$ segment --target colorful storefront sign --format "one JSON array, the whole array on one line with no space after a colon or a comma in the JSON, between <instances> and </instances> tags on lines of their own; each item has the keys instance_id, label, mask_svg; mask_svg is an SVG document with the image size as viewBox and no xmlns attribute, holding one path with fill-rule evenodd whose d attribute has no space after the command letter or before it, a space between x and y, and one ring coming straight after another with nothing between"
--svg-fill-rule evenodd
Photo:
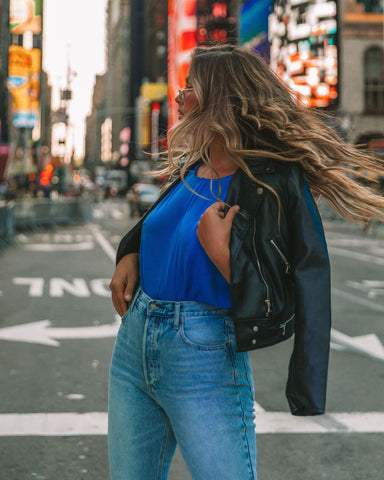
<instances>
[{"instance_id":1,"label":"colorful storefront sign","mask_svg":"<svg viewBox=\"0 0 384 480\"><path fill-rule=\"evenodd\" d=\"M21 35L27 32L30 32L36 35L41 33L41 0L10 0L10 30L12 34Z\"/></svg>"},{"instance_id":2,"label":"colorful storefront sign","mask_svg":"<svg viewBox=\"0 0 384 480\"><path fill-rule=\"evenodd\" d=\"M33 128L36 124L38 119L40 84L39 76L41 57L41 51L38 49L27 50L19 45L11 45L9 49L9 66L8 87L11 93L12 98L11 107L12 121L13 125L19 128Z\"/></svg>"}]
</instances>

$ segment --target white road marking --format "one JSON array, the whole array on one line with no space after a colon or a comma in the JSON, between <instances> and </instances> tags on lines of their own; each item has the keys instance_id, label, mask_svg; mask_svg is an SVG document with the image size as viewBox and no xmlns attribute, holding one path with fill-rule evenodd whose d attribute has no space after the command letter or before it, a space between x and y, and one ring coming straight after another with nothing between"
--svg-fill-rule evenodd
<instances>
[{"instance_id":1,"label":"white road marking","mask_svg":"<svg viewBox=\"0 0 384 480\"><path fill-rule=\"evenodd\" d=\"M112 217L115 219L119 220L120 219L126 216L119 210L115 209L110 212Z\"/></svg>"},{"instance_id":2,"label":"white road marking","mask_svg":"<svg viewBox=\"0 0 384 480\"><path fill-rule=\"evenodd\" d=\"M337 237L331 236L330 237L328 232L327 237L327 244L330 245L349 247L382 247L384 244L384 240L379 239L365 238L354 238L348 235L342 237L338 236Z\"/></svg>"},{"instance_id":3,"label":"white road marking","mask_svg":"<svg viewBox=\"0 0 384 480\"><path fill-rule=\"evenodd\" d=\"M74 296L79 297L89 297L91 294L84 279L80 278L73 278L71 282L61 278L52 278L50 281L49 293L51 297L63 297L65 291Z\"/></svg>"},{"instance_id":4,"label":"white road marking","mask_svg":"<svg viewBox=\"0 0 384 480\"><path fill-rule=\"evenodd\" d=\"M51 323L48 319L41 321L7 327L0 329L0 340L38 344L58 347L61 343L56 339L85 339L110 338L116 336L121 322L120 316L116 314L114 323L95 326L83 327L76 327L58 328L50 327Z\"/></svg>"},{"instance_id":5,"label":"white road marking","mask_svg":"<svg viewBox=\"0 0 384 480\"><path fill-rule=\"evenodd\" d=\"M294 433L384 433L384 412L361 412L327 413L326 415L301 417L293 416L288 412L257 412L256 419L256 434ZM88 412L86 413L62 413L0 414L0 437L27 436L70 436L107 435L107 412Z\"/></svg>"},{"instance_id":6,"label":"white road marking","mask_svg":"<svg viewBox=\"0 0 384 480\"><path fill-rule=\"evenodd\" d=\"M370 334L353 337L347 335L332 328L331 331L331 345L332 347L336 346L336 349L344 349L352 351L363 354L376 359L384 361L384 348L381 342L378 337L374 334Z\"/></svg>"},{"instance_id":7,"label":"white road marking","mask_svg":"<svg viewBox=\"0 0 384 480\"><path fill-rule=\"evenodd\" d=\"M368 298L373 298L379 295L384 295L384 281L376 281L364 280L360 282L354 281L347 281L346 284L350 287L361 291L367 294Z\"/></svg>"},{"instance_id":8,"label":"white road marking","mask_svg":"<svg viewBox=\"0 0 384 480\"><path fill-rule=\"evenodd\" d=\"M332 294L333 294L344 299L357 303L372 310L373 310L384 313L384 306L374 302L343 291L335 288L332 288Z\"/></svg>"},{"instance_id":9,"label":"white road marking","mask_svg":"<svg viewBox=\"0 0 384 480\"><path fill-rule=\"evenodd\" d=\"M111 260L114 264L115 263L116 255L116 251L104 236L98 229L97 226L93 225L94 226L90 226L91 229L95 239L100 246Z\"/></svg>"},{"instance_id":10,"label":"white road marking","mask_svg":"<svg viewBox=\"0 0 384 480\"><path fill-rule=\"evenodd\" d=\"M111 296L111 292L109 288L110 279L97 278L99 279L94 279L90 281L91 288L94 294L100 296L106 297L110 297Z\"/></svg>"},{"instance_id":11,"label":"white road marking","mask_svg":"<svg viewBox=\"0 0 384 480\"><path fill-rule=\"evenodd\" d=\"M76 251L80 251L91 250L95 247L94 242L81 242L83 243L63 244L26 244L24 247L25 250L39 252L50 252L69 251L71 252Z\"/></svg>"},{"instance_id":12,"label":"white road marking","mask_svg":"<svg viewBox=\"0 0 384 480\"><path fill-rule=\"evenodd\" d=\"M56 277L47 280L49 296L57 298L64 296L65 293L78 297L89 297L92 291L94 295L105 297L109 297L111 293L108 287L110 280L109 278L98 278L90 280L90 290L88 287L85 279L79 278L74 278L71 280ZM13 284L21 286L29 286L28 295L32 297L43 297L44 291L45 279L41 277L13 277Z\"/></svg>"},{"instance_id":13,"label":"white road marking","mask_svg":"<svg viewBox=\"0 0 384 480\"><path fill-rule=\"evenodd\" d=\"M40 277L17 277L13 278L13 280L14 285L29 286L29 296L34 297L39 297L43 296L44 286L44 279Z\"/></svg>"},{"instance_id":14,"label":"white road marking","mask_svg":"<svg viewBox=\"0 0 384 480\"><path fill-rule=\"evenodd\" d=\"M66 398L70 400L84 400L86 398L84 394L72 393L73 394L69 394L65 395L65 399Z\"/></svg>"},{"instance_id":15,"label":"white road marking","mask_svg":"<svg viewBox=\"0 0 384 480\"><path fill-rule=\"evenodd\" d=\"M384 288L384 281L376 280L363 280L361 283L365 286L371 288Z\"/></svg>"},{"instance_id":16,"label":"white road marking","mask_svg":"<svg viewBox=\"0 0 384 480\"><path fill-rule=\"evenodd\" d=\"M348 258L378 265L384 265L384 259L376 256L370 255L364 253L356 252L331 246L328 249L330 253L335 255L342 256Z\"/></svg>"},{"instance_id":17,"label":"white road marking","mask_svg":"<svg viewBox=\"0 0 384 480\"><path fill-rule=\"evenodd\" d=\"M255 401L254 404L254 409L255 413L265 412L265 410L259 403Z\"/></svg>"}]
</instances>

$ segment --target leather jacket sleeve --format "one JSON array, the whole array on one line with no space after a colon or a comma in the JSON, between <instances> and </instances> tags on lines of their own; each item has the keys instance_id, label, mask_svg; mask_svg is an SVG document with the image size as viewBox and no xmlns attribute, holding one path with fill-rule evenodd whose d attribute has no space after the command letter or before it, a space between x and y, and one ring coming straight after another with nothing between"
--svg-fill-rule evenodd
<instances>
[{"instance_id":1,"label":"leather jacket sleeve","mask_svg":"<svg viewBox=\"0 0 384 480\"><path fill-rule=\"evenodd\" d=\"M140 249L141 237L141 233L142 225L144 218L142 218L128 233L124 235L124 236L120 242L117 250L116 261L116 265L118 264L122 257L130 253L139 253Z\"/></svg>"},{"instance_id":2,"label":"leather jacket sleeve","mask_svg":"<svg viewBox=\"0 0 384 480\"><path fill-rule=\"evenodd\" d=\"M288 179L288 194L289 216L292 220L291 231L292 256L295 288L296 320L294 347L289 366L289 374L286 389L287 398L292 414L297 415L314 415L324 413L330 340L331 315L330 302L330 269L327 248L321 220L304 175L300 172L293 180L292 173Z\"/></svg>"}]
</instances>

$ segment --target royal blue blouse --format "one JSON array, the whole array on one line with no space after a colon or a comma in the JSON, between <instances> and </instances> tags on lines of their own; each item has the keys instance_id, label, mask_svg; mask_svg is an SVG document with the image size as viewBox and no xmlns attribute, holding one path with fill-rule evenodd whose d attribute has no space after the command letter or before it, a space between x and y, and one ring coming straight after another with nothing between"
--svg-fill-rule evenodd
<instances>
[{"instance_id":1,"label":"royal blue blouse","mask_svg":"<svg viewBox=\"0 0 384 480\"><path fill-rule=\"evenodd\" d=\"M232 175L218 179L212 180L196 176L198 166L186 175L185 180L190 188L205 198L201 198L186 187L183 182L178 183L147 217L143 223L141 238L140 257L140 266L141 286L145 293L153 299L173 301L194 301L208 304L220 308L231 308L230 287L225 279L209 258L200 244L196 232L200 217L211 204L218 200L212 195L211 188L215 196L221 200L225 199ZM221 187L221 191L219 196L219 182Z\"/></svg>"}]
</instances>

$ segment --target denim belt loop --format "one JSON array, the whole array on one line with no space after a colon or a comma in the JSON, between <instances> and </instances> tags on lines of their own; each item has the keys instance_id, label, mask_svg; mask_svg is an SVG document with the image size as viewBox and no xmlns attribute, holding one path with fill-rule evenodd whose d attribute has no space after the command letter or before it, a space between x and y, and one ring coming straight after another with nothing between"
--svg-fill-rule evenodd
<instances>
[{"instance_id":1,"label":"denim belt loop","mask_svg":"<svg viewBox=\"0 0 384 480\"><path fill-rule=\"evenodd\" d=\"M175 304L174 315L174 322L173 327L176 331L179 327L180 321L180 302L176 302Z\"/></svg>"}]
</instances>

